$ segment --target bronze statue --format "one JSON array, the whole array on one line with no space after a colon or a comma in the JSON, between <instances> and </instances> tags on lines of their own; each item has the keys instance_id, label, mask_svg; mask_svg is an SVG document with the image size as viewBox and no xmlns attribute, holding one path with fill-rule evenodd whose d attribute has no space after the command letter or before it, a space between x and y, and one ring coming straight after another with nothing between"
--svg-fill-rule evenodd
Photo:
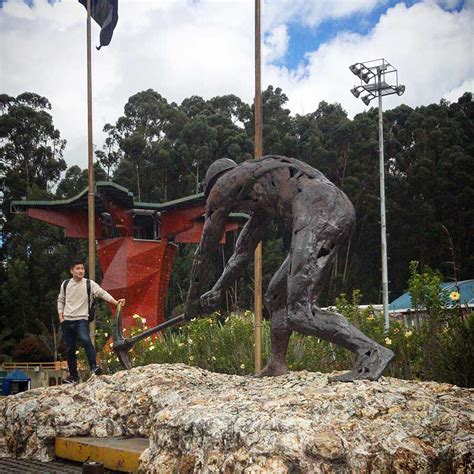
<instances>
[{"instance_id":1,"label":"bronze statue","mask_svg":"<svg viewBox=\"0 0 474 474\"><path fill-rule=\"evenodd\" d=\"M276 376L288 373L285 357L291 332L295 331L320 338L339 345L358 355L353 370L335 378L334 381L351 381L360 379L377 380L394 356L393 352L370 339L338 313L322 310L316 303L337 248L348 234L355 220L354 209L347 196L325 177L322 173L303 162L282 156L266 156L259 160L251 160L238 164L225 157L214 162L207 171L205 181L206 209L204 231L194 260L184 316L190 319L212 311L217 307L224 291L229 288L247 264L252 260L255 249L271 219L281 219L292 231L290 253L272 278L265 296L265 305L271 316L271 355L266 367L260 372L259 376ZM220 277L209 292L201 295L209 270L209 264L222 236L227 218L232 211L248 211L251 216L239 235L234 252Z\"/></svg>"}]
</instances>

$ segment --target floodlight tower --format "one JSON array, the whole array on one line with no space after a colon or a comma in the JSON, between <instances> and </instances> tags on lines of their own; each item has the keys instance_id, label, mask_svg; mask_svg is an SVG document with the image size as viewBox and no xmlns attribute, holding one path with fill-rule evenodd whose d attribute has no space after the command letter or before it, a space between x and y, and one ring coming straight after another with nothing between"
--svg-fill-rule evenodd
<instances>
[{"instance_id":1,"label":"floodlight tower","mask_svg":"<svg viewBox=\"0 0 474 474\"><path fill-rule=\"evenodd\" d=\"M378 116L379 126L379 159L380 193L381 233L382 277L383 304L384 322L385 331L389 331L389 316L387 253L386 226L385 193L384 164L383 125L382 100L382 96L394 94L401 96L405 91L405 85L398 85L398 71L392 65L382 58L380 59L356 63L348 67L354 74L360 78L360 85L354 87L351 92L357 99L364 90L367 94L360 98L367 106L373 98L378 97L378 106L379 112ZM389 84L386 77L396 84Z\"/></svg>"}]
</instances>

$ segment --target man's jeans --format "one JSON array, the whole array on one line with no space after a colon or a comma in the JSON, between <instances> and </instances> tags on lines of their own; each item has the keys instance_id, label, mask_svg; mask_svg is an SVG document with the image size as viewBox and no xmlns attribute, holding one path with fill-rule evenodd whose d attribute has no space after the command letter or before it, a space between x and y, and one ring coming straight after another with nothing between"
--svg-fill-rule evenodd
<instances>
[{"instance_id":1,"label":"man's jeans","mask_svg":"<svg viewBox=\"0 0 474 474\"><path fill-rule=\"evenodd\" d=\"M77 337L84 348L90 369L96 368L96 355L95 350L89 335L89 324L87 320L70 321L66 320L61 325L61 326L67 350L67 359L70 376L71 378L78 379L76 348L76 343Z\"/></svg>"}]
</instances>

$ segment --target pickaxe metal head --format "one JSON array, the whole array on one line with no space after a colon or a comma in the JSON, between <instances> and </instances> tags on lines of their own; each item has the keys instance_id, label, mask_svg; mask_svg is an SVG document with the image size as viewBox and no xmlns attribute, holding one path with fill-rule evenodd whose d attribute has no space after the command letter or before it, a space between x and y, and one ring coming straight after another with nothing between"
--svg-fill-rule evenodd
<instances>
[{"instance_id":1,"label":"pickaxe metal head","mask_svg":"<svg viewBox=\"0 0 474 474\"><path fill-rule=\"evenodd\" d=\"M122 306L120 303L117 307L116 312L113 329L113 349L117 356L123 368L128 369L132 369L132 364L130 360L128 352L133 344L128 339L123 337L122 312Z\"/></svg>"},{"instance_id":2,"label":"pickaxe metal head","mask_svg":"<svg viewBox=\"0 0 474 474\"><path fill-rule=\"evenodd\" d=\"M128 353L135 343L160 331L167 327L184 321L186 318L184 314L178 316L146 330L141 333L130 338L123 338L122 316L121 305L118 305L116 311L113 330L113 348L123 368L128 369L132 369L132 364Z\"/></svg>"}]
</instances>

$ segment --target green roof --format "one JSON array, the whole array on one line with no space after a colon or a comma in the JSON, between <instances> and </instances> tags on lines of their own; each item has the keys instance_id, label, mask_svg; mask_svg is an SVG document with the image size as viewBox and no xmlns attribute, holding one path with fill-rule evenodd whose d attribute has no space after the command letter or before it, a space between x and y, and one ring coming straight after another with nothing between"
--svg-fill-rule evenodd
<instances>
[{"instance_id":1,"label":"green roof","mask_svg":"<svg viewBox=\"0 0 474 474\"><path fill-rule=\"evenodd\" d=\"M95 206L97 211L102 212L106 211L103 200L108 199L122 206L126 209L145 209L161 211L170 210L176 208L186 207L192 204L204 204L205 199L203 193L188 196L175 200L162 203L150 203L135 201L134 194L127 189L115 183L107 181L100 181L95 184ZM12 201L11 206L12 212L20 212L28 208L59 209L63 208L72 209L81 209L86 211L88 206L88 187L76 195L67 199L46 201L42 200L18 200Z\"/></svg>"},{"instance_id":2,"label":"green roof","mask_svg":"<svg viewBox=\"0 0 474 474\"><path fill-rule=\"evenodd\" d=\"M178 199L161 203L151 203L135 201L134 194L126 188L110 181L98 181L95 185L95 206L96 212L106 212L104 200L110 200L126 209L131 209L154 210L161 212L188 207L194 205L205 205L205 197L203 193L194 194ZM16 213L24 212L29 208L36 208L56 210L64 209L81 210L87 213L88 203L88 187L76 195L68 199L45 201L23 200L16 200L11 202L11 212ZM248 219L248 215L241 213L232 213L231 216L238 220L244 221Z\"/></svg>"}]
</instances>

